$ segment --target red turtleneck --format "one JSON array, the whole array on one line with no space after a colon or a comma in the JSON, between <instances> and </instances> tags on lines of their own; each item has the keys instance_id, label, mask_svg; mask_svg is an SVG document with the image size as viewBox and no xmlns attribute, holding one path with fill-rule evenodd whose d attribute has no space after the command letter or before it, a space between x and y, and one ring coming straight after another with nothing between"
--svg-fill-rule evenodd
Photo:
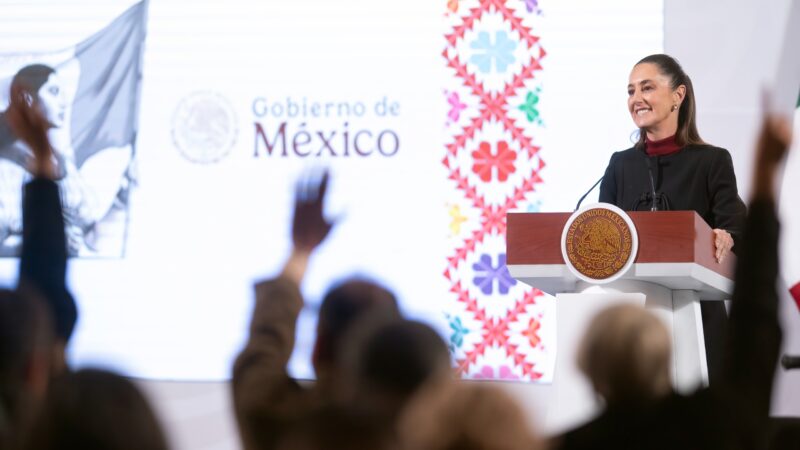
<instances>
[{"instance_id":1,"label":"red turtleneck","mask_svg":"<svg viewBox=\"0 0 800 450\"><path fill-rule=\"evenodd\" d=\"M682 148L676 144L675 134L671 136L660 140L653 141L646 137L645 147L646 153L650 156L663 156L672 154L678 152Z\"/></svg>"}]
</instances>

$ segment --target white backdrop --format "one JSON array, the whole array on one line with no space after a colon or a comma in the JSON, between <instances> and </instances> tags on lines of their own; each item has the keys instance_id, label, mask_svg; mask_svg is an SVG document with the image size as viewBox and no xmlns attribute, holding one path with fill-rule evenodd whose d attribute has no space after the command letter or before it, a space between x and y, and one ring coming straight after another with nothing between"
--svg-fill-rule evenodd
<instances>
[{"instance_id":1,"label":"white backdrop","mask_svg":"<svg viewBox=\"0 0 800 450\"><path fill-rule=\"evenodd\" d=\"M775 46L782 31L782 26L790 0L780 0L764 5L754 2L718 0L699 2L688 0L667 0L664 5L664 49L678 58L692 77L698 97L700 128L704 138L731 151L738 176L740 190L745 198L749 188L750 149L758 124L758 94L762 81L770 77L776 54ZM237 442L228 404L227 385L223 383L173 383L148 381L143 383L161 413L177 448L208 449L237 448ZM800 375L786 372L779 375L773 408L775 413L785 415L800 415ZM504 384L523 403L531 414L532 423L537 423L536 417L546 413L549 399L549 385ZM788 299L782 304L787 352L800 353L800 319L796 308ZM201 39L226 20L224 15L206 22L202 33L174 39ZM163 328L174 334L176 328L155 318L157 326L136 324L134 320L128 326L145 333L151 328ZM252 268L252 275L273 271L281 256L273 256L271 260ZM591 98L569 102L571 111L581 115L581 108L594 107ZM161 105L155 98L148 108L152 113L164 108L163 118L167 119L175 104ZM244 323L248 308L244 301L230 310ZM118 304L108 304L107 314L127 315L128 308ZM331 36L336 36L340 23L324 23L316 23ZM626 78L629 63L624 63L621 68L600 64L596 70L616 70ZM625 137L614 133L609 151L626 142ZM226 297L249 296L246 286L239 286ZM623 82L620 82L618 108L624 114ZM5 1L0 6L17 8L38 2L12 3ZM32 44L44 40L41 34L31 32L27 36ZM637 26L638 22L621 15L620 25ZM99 26L115 12L110 6L107 16L93 21ZM176 74L171 77L190 84L192 77ZM601 170L608 158L598 156L596 170ZM170 145L156 149L171 155L176 151ZM181 14L173 12L173 17L181 16L187 10L204 8L186 6ZM590 87L592 70L582 72ZM92 21L84 9L80 13L87 23ZM162 287L158 284L148 284L148 288L157 291ZM320 18L332 12L324 9L319 12ZM571 128L571 137L582 135ZM0 39L0 45L6 46L8 39ZM300 56L283 55L293 61ZM61 16L53 12L50 16L53 20ZM574 192L584 190L575 183ZM414 16L415 21L424 20L423 16ZM618 89L608 86L598 91ZM347 21L346 26L352 27L355 21ZM8 17L4 8L0 17ZM276 8L292 8L287 4ZM298 41L310 44L303 37ZM92 11L102 11L96 5ZM244 110L250 106L245 104L240 107ZM14 275L7 271L8 280ZM229 345L238 339L230 338ZM551 101L543 96L542 102Z\"/></svg>"},{"instance_id":2,"label":"white backdrop","mask_svg":"<svg viewBox=\"0 0 800 450\"><path fill-rule=\"evenodd\" d=\"M333 172L328 213L341 221L312 261L303 289L309 303L300 320L291 373L306 378L313 376L309 363L316 307L326 286L353 272L377 279L396 291L406 314L434 325L453 344L452 318L461 311L443 274L449 257L479 218L477 212L462 208L469 220L460 233L449 233L456 186L441 163L455 124L446 124L447 102L442 92L461 83L450 74L442 57L446 34L478 1L463 0L460 11L445 17L446 5L426 0L364 2L360 0L275 2L228 1L224 2L150 2L147 12L136 156L124 257L72 259L69 280L79 302L80 320L69 352L72 363L110 366L137 377L184 380L220 380L228 377L232 358L242 344L252 302L251 285L258 278L277 273L287 254L292 186L303 168L329 166ZM662 49L662 7L660 1L541 1L529 12L524 0L511 0L506 3L537 36L546 52L541 70L525 89L541 91L538 109L542 123L526 122L513 99L507 105L540 150L542 182L515 207L525 210L568 210L602 173L611 153L629 146L633 127L626 111L624 91L629 69L638 58ZM0 56L13 75L20 54L65 51L105 28L135 1L1 3ZM535 375L523 373L518 359L507 354L509 348L490 343L464 371L465 376L550 381L555 354L553 301L540 296L508 330L515 347L526 348L525 363L535 364ZM484 327L501 320L525 287L517 284L509 296L479 283L472 267L483 262L478 251L462 264L464 288L491 317L486 323L459 316L469 333L458 352L483 345ZM507 21L495 14L485 14L459 45L471 73L484 72L472 56L484 30L503 30ZM525 46L515 42L509 70L488 70L482 81L489 90L506 83L525 61ZM494 234L480 250L491 265L504 260L504 234ZM480 188L489 202L501 199L511 187L493 181ZM498 124L488 124L479 139L494 142L505 137ZM0 278L13 282L16 260L0 259ZM521 178L524 154L520 151L511 183ZM471 141L463 154L468 157L479 144ZM471 180L478 180L470 163L464 168Z\"/></svg>"}]
</instances>

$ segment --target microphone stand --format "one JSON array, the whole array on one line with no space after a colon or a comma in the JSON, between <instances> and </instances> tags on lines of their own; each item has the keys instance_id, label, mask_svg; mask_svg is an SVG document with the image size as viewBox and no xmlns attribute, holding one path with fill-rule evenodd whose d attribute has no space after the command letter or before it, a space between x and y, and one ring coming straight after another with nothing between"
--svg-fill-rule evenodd
<instances>
[{"instance_id":1,"label":"microphone stand","mask_svg":"<svg viewBox=\"0 0 800 450\"><path fill-rule=\"evenodd\" d=\"M792 355L784 354L781 360L781 364L784 369L785 370L800 369L800 355Z\"/></svg>"},{"instance_id":2,"label":"microphone stand","mask_svg":"<svg viewBox=\"0 0 800 450\"><path fill-rule=\"evenodd\" d=\"M604 176L601 176L592 186L579 200L574 210L575 211L577 211L584 200L593 189L603 180Z\"/></svg>"},{"instance_id":3,"label":"microphone stand","mask_svg":"<svg viewBox=\"0 0 800 450\"><path fill-rule=\"evenodd\" d=\"M656 191L653 174L652 167L652 160L650 157L646 157L646 163L648 170L649 179L651 188L652 201L652 205L650 211L658 211L656 200Z\"/></svg>"}]
</instances>

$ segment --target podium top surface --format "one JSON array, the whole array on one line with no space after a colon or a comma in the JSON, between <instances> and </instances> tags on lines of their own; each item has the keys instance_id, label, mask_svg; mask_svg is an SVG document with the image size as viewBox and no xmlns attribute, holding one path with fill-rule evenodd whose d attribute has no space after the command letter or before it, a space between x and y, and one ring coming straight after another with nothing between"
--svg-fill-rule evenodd
<instances>
[{"instance_id":1,"label":"podium top surface","mask_svg":"<svg viewBox=\"0 0 800 450\"><path fill-rule=\"evenodd\" d=\"M637 231L639 244L633 267L623 278L653 282L674 289L691 289L700 291L705 299L729 298L733 285L732 281L735 265L735 255L729 255L721 265L714 257L714 234L708 224L694 211L659 211L655 212L628 212ZM561 251L561 233L571 213L509 213L507 217L507 265L513 277L549 293L570 292L578 281L568 270Z\"/></svg>"}]
</instances>

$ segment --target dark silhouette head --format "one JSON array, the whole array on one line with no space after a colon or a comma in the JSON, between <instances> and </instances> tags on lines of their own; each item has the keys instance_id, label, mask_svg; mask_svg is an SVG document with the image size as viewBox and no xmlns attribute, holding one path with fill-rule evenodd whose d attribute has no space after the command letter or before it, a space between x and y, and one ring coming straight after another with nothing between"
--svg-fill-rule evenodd
<instances>
[{"instance_id":1,"label":"dark silhouette head","mask_svg":"<svg viewBox=\"0 0 800 450\"><path fill-rule=\"evenodd\" d=\"M6 290L0 290L0 447L4 444L11 446L24 435L30 422L45 394L51 374L53 351L53 343L52 328L47 311L36 296L31 293L22 293Z\"/></svg>"},{"instance_id":2,"label":"dark silhouette head","mask_svg":"<svg viewBox=\"0 0 800 450\"><path fill-rule=\"evenodd\" d=\"M399 317L399 311L396 299L393 293L373 282L357 279L352 279L333 287L325 296L320 307L317 328L317 336L313 356L313 363L318 377L324 377L326 373L338 366L341 351L346 337L358 323L360 319L367 315L376 314L391 317Z\"/></svg>"},{"instance_id":3,"label":"dark silhouette head","mask_svg":"<svg viewBox=\"0 0 800 450\"><path fill-rule=\"evenodd\" d=\"M638 306L625 304L610 307L600 312L592 319L579 347L578 356L578 366L591 382L596 392L610 405L637 406L649 403L659 399L671 392L670 370L671 340L665 326L653 314Z\"/></svg>"},{"instance_id":4,"label":"dark silhouette head","mask_svg":"<svg viewBox=\"0 0 800 450\"><path fill-rule=\"evenodd\" d=\"M439 335L430 327L422 323L405 320L397 320L378 327L367 335L356 351L354 386L358 389L355 395L357 404L371 413L392 420L411 397L425 383L436 378L450 378L450 356L447 346Z\"/></svg>"},{"instance_id":5,"label":"dark silhouette head","mask_svg":"<svg viewBox=\"0 0 800 450\"><path fill-rule=\"evenodd\" d=\"M404 448L419 450L538 450L542 448L542 442L530 427L521 408L508 394L497 387L480 383L450 383L427 384L410 403L398 422L399 436Z\"/></svg>"},{"instance_id":6,"label":"dark silhouette head","mask_svg":"<svg viewBox=\"0 0 800 450\"><path fill-rule=\"evenodd\" d=\"M32 434L28 449L35 450L75 449L94 450L138 450L142 449L167 450L166 439L153 411L145 398L132 382L116 374L101 370L86 369L66 374L54 380Z\"/></svg>"}]
</instances>

